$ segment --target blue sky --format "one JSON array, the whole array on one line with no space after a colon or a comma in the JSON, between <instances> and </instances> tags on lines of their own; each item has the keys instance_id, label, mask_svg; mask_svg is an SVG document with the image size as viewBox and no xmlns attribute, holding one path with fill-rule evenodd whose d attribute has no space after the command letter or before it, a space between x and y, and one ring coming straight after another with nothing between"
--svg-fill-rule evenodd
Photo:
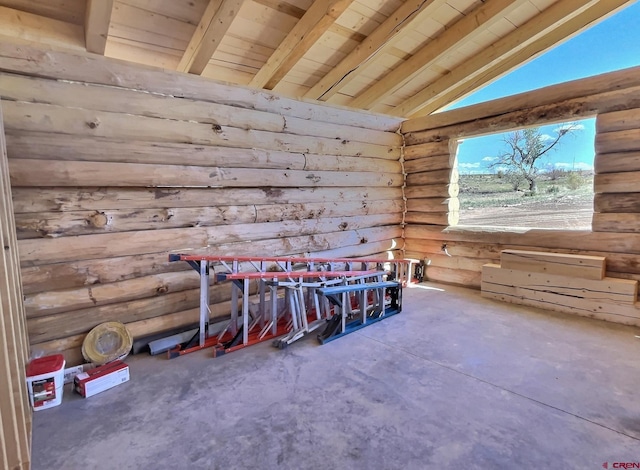
<instances>
[{"instance_id":1,"label":"blue sky","mask_svg":"<svg viewBox=\"0 0 640 470\"><path fill-rule=\"evenodd\" d=\"M535 89L550 85L621 69L640 65L640 2L637 1L630 6L566 42L560 45L466 98L453 105L449 109L457 108ZM553 165L569 169L592 169L594 153L595 119L578 121L583 128L562 139L559 149L545 161L545 165ZM458 154L459 173L486 173L489 159L499 153L503 147L500 134L478 138L468 139L461 143ZM560 125L552 125L541 128L542 133L551 136Z\"/></svg>"}]
</instances>

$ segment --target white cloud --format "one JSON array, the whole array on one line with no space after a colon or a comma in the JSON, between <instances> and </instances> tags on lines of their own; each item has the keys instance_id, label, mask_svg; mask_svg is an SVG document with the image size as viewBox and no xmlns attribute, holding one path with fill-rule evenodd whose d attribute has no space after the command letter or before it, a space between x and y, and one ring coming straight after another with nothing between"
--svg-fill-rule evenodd
<instances>
[{"instance_id":1,"label":"white cloud","mask_svg":"<svg viewBox=\"0 0 640 470\"><path fill-rule=\"evenodd\" d=\"M594 169L593 165L584 162L570 163L562 162L554 163L554 167L563 169L573 171L571 170L584 171L590 171Z\"/></svg>"},{"instance_id":2,"label":"white cloud","mask_svg":"<svg viewBox=\"0 0 640 470\"><path fill-rule=\"evenodd\" d=\"M480 162L477 162L473 163L460 163L457 165L461 168L466 168L464 169L473 168L479 168L480 166Z\"/></svg>"},{"instance_id":3,"label":"white cloud","mask_svg":"<svg viewBox=\"0 0 640 470\"><path fill-rule=\"evenodd\" d=\"M487 156L482 159L482 161L489 162L495 161L498 160L498 157L493 157Z\"/></svg>"},{"instance_id":4,"label":"white cloud","mask_svg":"<svg viewBox=\"0 0 640 470\"><path fill-rule=\"evenodd\" d=\"M554 140L554 137L553 137L548 134L541 134L540 137L541 140L544 141Z\"/></svg>"},{"instance_id":5,"label":"white cloud","mask_svg":"<svg viewBox=\"0 0 640 470\"><path fill-rule=\"evenodd\" d=\"M572 130L577 131L586 129L585 128L585 126L581 124L577 124L567 123L560 126L555 129L554 130L555 133L559 133L560 131L567 130Z\"/></svg>"}]
</instances>

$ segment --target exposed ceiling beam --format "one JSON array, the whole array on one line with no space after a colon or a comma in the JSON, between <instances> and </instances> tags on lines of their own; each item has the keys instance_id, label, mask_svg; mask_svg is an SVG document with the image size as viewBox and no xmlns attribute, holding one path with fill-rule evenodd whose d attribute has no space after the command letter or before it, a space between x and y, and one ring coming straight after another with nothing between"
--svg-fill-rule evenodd
<instances>
[{"instance_id":1,"label":"exposed ceiling beam","mask_svg":"<svg viewBox=\"0 0 640 470\"><path fill-rule=\"evenodd\" d=\"M104 55L108 36L112 13L114 0L87 0L86 8L84 29L85 33L85 45L88 52Z\"/></svg>"},{"instance_id":2,"label":"exposed ceiling beam","mask_svg":"<svg viewBox=\"0 0 640 470\"><path fill-rule=\"evenodd\" d=\"M315 43L333 24L338 18L350 5L355 0L316 0L285 38L250 82L250 86L260 88L273 89Z\"/></svg>"},{"instance_id":3,"label":"exposed ceiling beam","mask_svg":"<svg viewBox=\"0 0 640 470\"><path fill-rule=\"evenodd\" d=\"M569 21L561 28L556 29L522 49L520 53L511 57L481 74L477 76L472 80L461 84L440 95L412 114L410 118L425 116L467 96L526 63L536 58L550 49L578 34L634 2L636 0L612 0L614 1L601 2L589 8ZM395 108L393 113L398 112Z\"/></svg>"},{"instance_id":4,"label":"exposed ceiling beam","mask_svg":"<svg viewBox=\"0 0 640 470\"><path fill-rule=\"evenodd\" d=\"M424 70L430 67L460 44L465 42L472 41L480 34L511 11L527 2L527 0L488 0L449 27L419 50L412 56L358 96L349 102L349 106L356 108L369 109L386 97L392 94Z\"/></svg>"},{"instance_id":5,"label":"exposed ceiling beam","mask_svg":"<svg viewBox=\"0 0 640 470\"><path fill-rule=\"evenodd\" d=\"M399 33L420 20L444 4L447 0L408 0L391 15L377 28L357 46L337 65L311 88L304 96L306 98L327 100L350 82L353 78L357 76L356 71L363 64L370 60L376 53L386 45Z\"/></svg>"},{"instance_id":6,"label":"exposed ceiling beam","mask_svg":"<svg viewBox=\"0 0 640 470\"><path fill-rule=\"evenodd\" d=\"M594 5L609 3L598 0L561 0L543 11L539 14L483 50L472 58L464 62L403 102L391 111L392 114L404 116L413 115L419 110L427 114L440 107L434 109L431 105L443 95L466 84L474 81L477 77L493 68L499 67L502 62L511 59L518 63L526 62L530 58L524 50L533 43L557 29L563 37L571 34L565 30L568 22L581 14ZM476 88L482 85L476 83Z\"/></svg>"},{"instance_id":7,"label":"exposed ceiling beam","mask_svg":"<svg viewBox=\"0 0 640 470\"><path fill-rule=\"evenodd\" d=\"M211 59L238 13L244 1L245 0L210 0L208 5L179 63L177 70L183 72L201 75L204 70Z\"/></svg>"}]
</instances>

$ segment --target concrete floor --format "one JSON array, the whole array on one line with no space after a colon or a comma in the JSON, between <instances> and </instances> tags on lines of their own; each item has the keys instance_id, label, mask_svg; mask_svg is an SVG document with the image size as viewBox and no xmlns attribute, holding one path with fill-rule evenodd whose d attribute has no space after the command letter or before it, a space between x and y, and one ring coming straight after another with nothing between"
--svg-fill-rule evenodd
<instances>
[{"instance_id":1,"label":"concrete floor","mask_svg":"<svg viewBox=\"0 0 640 470\"><path fill-rule=\"evenodd\" d=\"M606 462L640 462L640 341L637 329L485 300L475 291L431 284L405 290L405 312L321 347L312 337L283 351L262 344L213 360L207 350L173 360L143 355L128 358L132 381L85 400L66 389L63 405L34 414L33 469L321 469L533 468L598 469Z\"/></svg>"}]
</instances>

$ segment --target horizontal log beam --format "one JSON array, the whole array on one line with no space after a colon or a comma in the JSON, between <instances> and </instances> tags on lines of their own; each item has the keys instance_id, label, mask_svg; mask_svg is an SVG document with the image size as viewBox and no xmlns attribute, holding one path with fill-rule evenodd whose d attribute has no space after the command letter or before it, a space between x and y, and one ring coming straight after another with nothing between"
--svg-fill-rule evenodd
<instances>
[{"instance_id":1,"label":"horizontal log beam","mask_svg":"<svg viewBox=\"0 0 640 470\"><path fill-rule=\"evenodd\" d=\"M582 79L574 80L490 101L404 121L401 132L407 133L450 126L467 122L472 122L518 111L553 105L578 98L587 98L628 89L640 86L640 67L634 67Z\"/></svg>"},{"instance_id":2,"label":"horizontal log beam","mask_svg":"<svg viewBox=\"0 0 640 470\"><path fill-rule=\"evenodd\" d=\"M309 120L351 126L355 123L359 127L395 132L403 119L377 114L348 110L327 105L305 102L272 94L220 83L209 79L111 59L81 52L74 52L42 46L38 46L22 41L0 42L0 70L25 75L35 75L47 78L99 84L145 91L263 111Z\"/></svg>"},{"instance_id":3,"label":"horizontal log beam","mask_svg":"<svg viewBox=\"0 0 640 470\"><path fill-rule=\"evenodd\" d=\"M594 213L640 213L640 192L634 193L599 193L594 195Z\"/></svg>"},{"instance_id":4,"label":"horizontal log beam","mask_svg":"<svg viewBox=\"0 0 640 470\"><path fill-rule=\"evenodd\" d=\"M118 282L138 277L169 272L187 271L191 269L186 263L169 263L167 254L165 252L83 261L73 261L39 266L25 267L21 269L24 288L24 293L28 295L36 293Z\"/></svg>"},{"instance_id":5,"label":"horizontal log beam","mask_svg":"<svg viewBox=\"0 0 640 470\"><path fill-rule=\"evenodd\" d=\"M499 264L501 251L506 249L541 250L539 246L517 245L506 245L491 243L478 243L467 241L456 241L428 239L409 238L405 239L407 250L416 253L420 253L420 258L434 254L444 254L443 247L445 245L448 253L453 257L484 259L492 259L494 264ZM600 251L547 247L543 248L550 252L568 254L592 256L598 256L606 258L606 277L624 277L624 275L640 275L640 260L636 254L619 253L607 251Z\"/></svg>"},{"instance_id":6,"label":"horizontal log beam","mask_svg":"<svg viewBox=\"0 0 640 470\"><path fill-rule=\"evenodd\" d=\"M616 173L630 171L640 171L640 151L630 151L632 152L610 153L604 154L602 153L595 155L594 168L596 174L607 173Z\"/></svg>"},{"instance_id":7,"label":"horizontal log beam","mask_svg":"<svg viewBox=\"0 0 640 470\"><path fill-rule=\"evenodd\" d=\"M603 302L608 303L623 304L634 308L639 284L635 281L609 278L597 279L588 279L566 275L558 275L546 273L531 272L514 269L502 268L497 265L487 265L483 266L482 278L483 282L512 286L524 289L548 292L569 297L589 299L595 303ZM640 315L640 308L637 313Z\"/></svg>"},{"instance_id":8,"label":"horizontal log beam","mask_svg":"<svg viewBox=\"0 0 640 470\"><path fill-rule=\"evenodd\" d=\"M429 281L460 286L471 288L480 289L481 277L481 272L476 271L446 268L435 266L427 266L425 273L425 280Z\"/></svg>"},{"instance_id":9,"label":"horizontal log beam","mask_svg":"<svg viewBox=\"0 0 640 470\"><path fill-rule=\"evenodd\" d=\"M457 225L459 218L459 211L441 212L424 212L410 211L405 214L405 222L413 224L424 224L446 226L452 226Z\"/></svg>"},{"instance_id":10,"label":"horizontal log beam","mask_svg":"<svg viewBox=\"0 0 640 470\"><path fill-rule=\"evenodd\" d=\"M407 186L413 186L426 184L427 185L436 185L457 184L459 179L458 169L452 168L450 169L438 170L418 173L414 173L407 175L406 182Z\"/></svg>"},{"instance_id":11,"label":"horizontal log beam","mask_svg":"<svg viewBox=\"0 0 640 470\"><path fill-rule=\"evenodd\" d=\"M625 193L640 192L640 171L631 172L596 174L594 178L594 193Z\"/></svg>"},{"instance_id":12,"label":"horizontal log beam","mask_svg":"<svg viewBox=\"0 0 640 470\"><path fill-rule=\"evenodd\" d=\"M96 162L64 162L44 160L20 160L10 159L11 185L26 187L81 186L91 185L95 187L115 186L126 187L228 187L253 188L258 187L268 181L271 187L338 187L349 186L372 187L381 186L385 187L402 186L402 175L370 172L343 172L321 171L277 170L166 165Z\"/></svg>"},{"instance_id":13,"label":"horizontal log beam","mask_svg":"<svg viewBox=\"0 0 640 470\"><path fill-rule=\"evenodd\" d=\"M456 164L456 159L455 155L450 155L432 156L427 158L413 159L405 162L404 167L407 174L440 170L452 169Z\"/></svg>"},{"instance_id":14,"label":"horizontal log beam","mask_svg":"<svg viewBox=\"0 0 640 470\"><path fill-rule=\"evenodd\" d=\"M378 158L398 159L400 155L400 147L387 146L319 137L289 136L268 131L242 129L205 123L139 116L119 113L71 108L46 104L6 101L2 107L5 113L6 127L9 131L23 131L44 132L128 140L139 140L155 142L169 142L240 148L257 148L295 153L308 153L338 155L363 156Z\"/></svg>"},{"instance_id":15,"label":"horizontal log beam","mask_svg":"<svg viewBox=\"0 0 640 470\"><path fill-rule=\"evenodd\" d=\"M162 302L165 295L172 293L199 288L200 280L197 274L192 271L181 271L155 274L107 284L96 284L80 288L57 290L53 290L25 296L25 306L28 318L34 318L68 312L74 310L89 309L127 301L149 298L157 298L157 302Z\"/></svg>"},{"instance_id":16,"label":"horizontal log beam","mask_svg":"<svg viewBox=\"0 0 640 470\"><path fill-rule=\"evenodd\" d=\"M595 148L597 154L608 154L620 152L636 152L640 150L640 128L627 130L603 133L597 133L595 140Z\"/></svg>"},{"instance_id":17,"label":"horizontal log beam","mask_svg":"<svg viewBox=\"0 0 640 470\"><path fill-rule=\"evenodd\" d=\"M404 150L404 157L406 161L421 158L454 154L455 156L455 151L452 153L451 142L446 140L435 142L431 142L423 144L406 146Z\"/></svg>"},{"instance_id":18,"label":"horizontal log beam","mask_svg":"<svg viewBox=\"0 0 640 470\"><path fill-rule=\"evenodd\" d=\"M569 100L563 100L556 103L497 115L489 118L447 126L429 130L410 132L405 135L406 142L410 145L444 140L455 137L461 137L478 136L511 130L517 128L531 127L571 121L582 118L594 117L598 112L620 109L633 108L640 106L640 86L634 88L597 95Z\"/></svg>"},{"instance_id":19,"label":"horizontal log beam","mask_svg":"<svg viewBox=\"0 0 640 470\"><path fill-rule=\"evenodd\" d=\"M127 232L42 239L29 239L19 241L20 259L23 266L35 266L45 264L162 252L177 251L187 249L207 249L228 252L223 246L230 243L248 242L246 255L259 255L265 252L260 246L259 241L307 235L314 235L317 243L328 244L332 242L331 237L343 231L344 237L335 237L337 243L357 244L357 239L366 244L369 240L359 230L388 226L389 233L394 233L393 226L400 223L401 214L384 214L356 217L331 218L316 220L291 221L216 227L201 227L144 231L132 235ZM296 252L314 251L311 247Z\"/></svg>"},{"instance_id":20,"label":"horizontal log beam","mask_svg":"<svg viewBox=\"0 0 640 470\"><path fill-rule=\"evenodd\" d=\"M592 219L592 231L597 232L635 233L640 233L640 214L636 213L594 213Z\"/></svg>"},{"instance_id":21,"label":"horizontal log beam","mask_svg":"<svg viewBox=\"0 0 640 470\"><path fill-rule=\"evenodd\" d=\"M508 245L514 248L523 246L561 250L572 250L577 249L594 252L607 251L614 253L640 254L640 235L634 234L597 232L574 230L563 230L496 228L462 226L442 228L438 227L416 226L409 225L405 229L406 238L459 242L471 242L501 246Z\"/></svg>"},{"instance_id":22,"label":"horizontal log beam","mask_svg":"<svg viewBox=\"0 0 640 470\"><path fill-rule=\"evenodd\" d=\"M400 147L402 138L395 132L387 132L350 125L315 121L311 127L309 120L271 112L172 96L142 92L131 89L99 86L83 83L66 82L4 73L0 73L0 96L13 101L20 101L127 114L164 119L193 121L214 125L234 127L240 129L250 129L303 136L312 136L340 140L345 140Z\"/></svg>"},{"instance_id":23,"label":"horizontal log beam","mask_svg":"<svg viewBox=\"0 0 640 470\"><path fill-rule=\"evenodd\" d=\"M350 201L297 204L283 204L236 206L224 206L181 208L113 210L22 213L15 214L18 239L68 236L89 234L194 227L204 227L296 220L380 214L398 214L402 212L402 200L387 200L374 202Z\"/></svg>"},{"instance_id":24,"label":"horizontal log beam","mask_svg":"<svg viewBox=\"0 0 640 470\"><path fill-rule=\"evenodd\" d=\"M407 211L412 211L430 213L446 213L452 211L458 211L460 207L459 198L435 198L412 198L407 200Z\"/></svg>"},{"instance_id":25,"label":"horizontal log beam","mask_svg":"<svg viewBox=\"0 0 640 470\"><path fill-rule=\"evenodd\" d=\"M396 200L402 198L401 187L381 187L373 188L344 186L332 188L275 188L267 187L245 188L112 188L93 188L85 187L23 188L13 187L14 209L16 213L26 213L56 211L93 211L139 209L163 209L167 207L177 207L182 208L227 205L250 205L260 200L263 204L312 203L331 202L349 200L368 204L373 201Z\"/></svg>"},{"instance_id":26,"label":"horizontal log beam","mask_svg":"<svg viewBox=\"0 0 640 470\"><path fill-rule=\"evenodd\" d=\"M88 332L97 325L107 321L119 321L126 324L132 322L150 319L182 311L189 307L194 308L199 305L199 289L180 292L173 296L164 296L161 301L157 298L150 298L73 311L46 316L29 318L27 322L30 340L34 344ZM210 289L210 299L212 312L220 312L214 305L229 300L231 296L231 290L229 285L220 285ZM251 290L255 292L255 283Z\"/></svg>"},{"instance_id":27,"label":"horizontal log beam","mask_svg":"<svg viewBox=\"0 0 640 470\"><path fill-rule=\"evenodd\" d=\"M405 189L405 196L407 199L416 198L421 198L440 197L444 198L451 197L457 197L459 193L459 183L443 183L441 184L426 184L424 185L420 184L413 186L408 185Z\"/></svg>"},{"instance_id":28,"label":"horizontal log beam","mask_svg":"<svg viewBox=\"0 0 640 470\"><path fill-rule=\"evenodd\" d=\"M622 111L605 113L600 113L596 120L596 129L597 133L602 133L636 129L640 128L640 108L636 107Z\"/></svg>"},{"instance_id":29,"label":"horizontal log beam","mask_svg":"<svg viewBox=\"0 0 640 470\"><path fill-rule=\"evenodd\" d=\"M39 132L18 131L7 134L7 146L9 157L17 159L38 159L62 161L82 161L155 164L176 164L228 168L252 168L275 169L342 171L370 171L374 169L380 172L401 172L401 164L397 160L337 155L323 155L308 153L296 153L250 148L237 148L163 142L128 141L111 139Z\"/></svg>"},{"instance_id":30,"label":"horizontal log beam","mask_svg":"<svg viewBox=\"0 0 640 470\"><path fill-rule=\"evenodd\" d=\"M583 280L586 284L582 287L572 285L571 279L564 276L557 276L530 274L531 278L525 277L526 273L513 270L503 269L495 265L484 265L482 279L482 293L484 297L543 308L551 310L607 320L625 324L640 324L640 311L629 298L635 298L635 293L617 292L617 288L628 284L629 288L637 290L637 282L606 278L601 281L593 281ZM613 288L616 292L610 292L608 288Z\"/></svg>"}]
</instances>

